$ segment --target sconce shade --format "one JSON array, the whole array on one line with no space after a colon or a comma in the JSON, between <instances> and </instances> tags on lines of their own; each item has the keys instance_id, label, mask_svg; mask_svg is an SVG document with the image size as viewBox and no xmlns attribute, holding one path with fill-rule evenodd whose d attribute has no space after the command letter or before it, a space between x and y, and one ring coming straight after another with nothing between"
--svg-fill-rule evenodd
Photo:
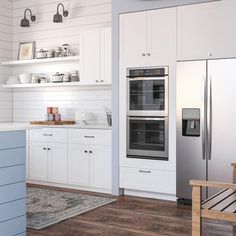
<instances>
[{"instance_id":1,"label":"sconce shade","mask_svg":"<svg viewBox=\"0 0 236 236\"><path fill-rule=\"evenodd\" d=\"M29 27L30 25L30 23L28 19L24 18L21 20L21 27Z\"/></svg>"},{"instance_id":2,"label":"sconce shade","mask_svg":"<svg viewBox=\"0 0 236 236\"><path fill-rule=\"evenodd\" d=\"M53 20L54 23L62 23L63 22L62 15L58 13L54 15Z\"/></svg>"}]
</instances>

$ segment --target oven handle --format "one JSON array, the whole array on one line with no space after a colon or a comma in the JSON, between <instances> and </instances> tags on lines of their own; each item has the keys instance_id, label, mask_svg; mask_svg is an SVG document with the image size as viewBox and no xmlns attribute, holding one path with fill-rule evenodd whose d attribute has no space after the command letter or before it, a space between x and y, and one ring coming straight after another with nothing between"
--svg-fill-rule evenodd
<instances>
[{"instance_id":1,"label":"oven handle","mask_svg":"<svg viewBox=\"0 0 236 236\"><path fill-rule=\"evenodd\" d=\"M126 77L130 80L128 81L135 81L146 80L144 81L153 80L163 80L168 79L168 75L162 75L164 76L152 77Z\"/></svg>"},{"instance_id":2,"label":"oven handle","mask_svg":"<svg viewBox=\"0 0 236 236\"><path fill-rule=\"evenodd\" d=\"M152 120L157 121L162 120L166 120L165 116L164 118L149 118L135 117L128 117L129 120Z\"/></svg>"}]
</instances>

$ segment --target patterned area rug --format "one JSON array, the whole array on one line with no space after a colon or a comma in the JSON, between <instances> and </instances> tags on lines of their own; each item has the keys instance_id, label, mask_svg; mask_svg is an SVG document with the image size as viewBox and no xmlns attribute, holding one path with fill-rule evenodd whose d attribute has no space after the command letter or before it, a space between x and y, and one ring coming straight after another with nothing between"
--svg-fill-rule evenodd
<instances>
[{"instance_id":1,"label":"patterned area rug","mask_svg":"<svg viewBox=\"0 0 236 236\"><path fill-rule=\"evenodd\" d=\"M52 225L67 219L94 209L116 201L116 200L109 198L93 196L84 194L72 193L43 189L31 187L27 189L27 227L38 230Z\"/></svg>"}]
</instances>

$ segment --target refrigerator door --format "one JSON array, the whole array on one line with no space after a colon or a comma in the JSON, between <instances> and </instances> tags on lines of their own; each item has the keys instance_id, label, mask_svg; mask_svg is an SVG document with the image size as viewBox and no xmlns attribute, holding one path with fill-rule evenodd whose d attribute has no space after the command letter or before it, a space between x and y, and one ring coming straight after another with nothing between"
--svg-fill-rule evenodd
<instances>
[{"instance_id":1,"label":"refrigerator door","mask_svg":"<svg viewBox=\"0 0 236 236\"><path fill-rule=\"evenodd\" d=\"M180 199L191 199L192 188L189 184L190 179L202 180L206 180L206 160L205 149L206 139L205 135L206 117L205 111L206 99L207 80L206 69L207 71L206 61L196 61L192 62L179 62L177 66L177 197ZM187 124L187 130L196 127L196 132L189 132L184 135L185 130L183 126ZM197 128L200 124L199 135L197 135ZM199 115L199 121L197 121L198 113ZM189 121L183 119L189 119Z\"/></svg>"},{"instance_id":2,"label":"refrigerator door","mask_svg":"<svg viewBox=\"0 0 236 236\"><path fill-rule=\"evenodd\" d=\"M211 90L212 95L209 102L208 112L209 116L208 121L208 147L211 143L212 150L209 152L208 163L208 180L215 181L232 182L233 170L231 166L231 162L236 162L236 59L226 59L224 60L216 60L208 62L209 85L209 89L212 88ZM209 196L213 192L209 190ZM210 79L211 81L211 87L210 84Z\"/></svg>"}]
</instances>

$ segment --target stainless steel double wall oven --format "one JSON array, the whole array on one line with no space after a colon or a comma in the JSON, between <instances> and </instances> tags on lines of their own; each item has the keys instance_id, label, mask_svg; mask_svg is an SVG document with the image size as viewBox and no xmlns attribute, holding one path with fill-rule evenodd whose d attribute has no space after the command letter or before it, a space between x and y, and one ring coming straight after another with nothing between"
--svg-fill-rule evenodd
<instances>
[{"instance_id":1,"label":"stainless steel double wall oven","mask_svg":"<svg viewBox=\"0 0 236 236\"><path fill-rule=\"evenodd\" d=\"M168 67L153 67L149 68L133 68L127 69L127 122L127 158L148 159L168 160L168 84L169 74Z\"/></svg>"}]
</instances>

